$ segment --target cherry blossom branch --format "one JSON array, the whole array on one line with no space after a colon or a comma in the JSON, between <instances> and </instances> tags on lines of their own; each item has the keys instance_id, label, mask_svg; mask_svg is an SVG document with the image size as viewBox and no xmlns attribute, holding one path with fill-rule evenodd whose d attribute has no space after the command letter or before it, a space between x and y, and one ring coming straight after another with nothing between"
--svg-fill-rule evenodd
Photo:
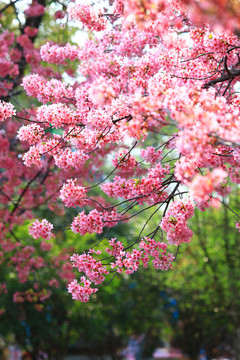
<instances>
[{"instance_id":1,"label":"cherry blossom branch","mask_svg":"<svg viewBox=\"0 0 240 360\"><path fill-rule=\"evenodd\" d=\"M135 245L136 244L140 241L141 237L142 234L147 225L152 218L159 210L163 204L164 203L160 204L158 208L155 210L154 211L145 222L139 234L137 240L131 245ZM126 251L126 248L125 249Z\"/></svg>"},{"instance_id":2,"label":"cherry blossom branch","mask_svg":"<svg viewBox=\"0 0 240 360\"><path fill-rule=\"evenodd\" d=\"M116 270L114 274L108 282L98 286L98 289L103 287L106 286L111 283L114 278L118 273Z\"/></svg>"},{"instance_id":3,"label":"cherry blossom branch","mask_svg":"<svg viewBox=\"0 0 240 360\"><path fill-rule=\"evenodd\" d=\"M200 57L212 54L215 54L215 52L205 52L207 53L200 54L194 57L186 59L180 61L182 64L182 62L186 62L200 58Z\"/></svg>"},{"instance_id":4,"label":"cherry blossom branch","mask_svg":"<svg viewBox=\"0 0 240 360\"><path fill-rule=\"evenodd\" d=\"M135 142L128 152L129 153L126 153L123 157L117 164L113 170L102 180L96 184L87 188L87 190L93 189L94 188L107 180L116 170L122 162L124 158L126 158L131 151L133 150L136 145L137 145L138 141L135 141Z\"/></svg>"},{"instance_id":5,"label":"cherry blossom branch","mask_svg":"<svg viewBox=\"0 0 240 360\"><path fill-rule=\"evenodd\" d=\"M179 254L180 245L178 245L177 248L176 253L175 253L173 261L176 261L177 260L178 252Z\"/></svg>"},{"instance_id":6,"label":"cherry blossom branch","mask_svg":"<svg viewBox=\"0 0 240 360\"><path fill-rule=\"evenodd\" d=\"M17 209L23 197L30 186L39 176L42 172L42 170L38 171L32 179L28 181L27 185L25 187L19 197L12 210L10 214L10 217L12 217L12 216Z\"/></svg>"},{"instance_id":7,"label":"cherry blossom branch","mask_svg":"<svg viewBox=\"0 0 240 360\"><path fill-rule=\"evenodd\" d=\"M0 193L4 196L13 204L14 204L14 201L6 194L0 189Z\"/></svg>"},{"instance_id":8,"label":"cherry blossom branch","mask_svg":"<svg viewBox=\"0 0 240 360\"><path fill-rule=\"evenodd\" d=\"M47 123L48 122L44 122L33 120L28 119L18 115L14 115L12 116L18 119L34 123L43 124ZM29 113L26 111L25 109L26 113Z\"/></svg>"},{"instance_id":9,"label":"cherry blossom branch","mask_svg":"<svg viewBox=\"0 0 240 360\"><path fill-rule=\"evenodd\" d=\"M118 119L112 120L113 124L115 124L123 120L128 120L125 122L129 122L132 118L132 115L130 114L128 115L127 115L123 117Z\"/></svg>"},{"instance_id":10,"label":"cherry blossom branch","mask_svg":"<svg viewBox=\"0 0 240 360\"><path fill-rule=\"evenodd\" d=\"M236 216L237 216L238 219L240 219L240 215L239 215L232 209L231 208L230 206L229 206L222 200L217 197L211 196L212 198L217 200L225 206L223 207L225 207L229 210Z\"/></svg>"},{"instance_id":11,"label":"cherry blossom branch","mask_svg":"<svg viewBox=\"0 0 240 360\"><path fill-rule=\"evenodd\" d=\"M41 156L53 150L61 144L59 143L62 143L66 138L66 137L70 135L70 133L76 128L72 128L64 137L62 137L60 141L54 146L50 149L42 153L41 152Z\"/></svg>"},{"instance_id":12,"label":"cherry blossom branch","mask_svg":"<svg viewBox=\"0 0 240 360\"><path fill-rule=\"evenodd\" d=\"M199 80L199 81L208 79L214 76L218 71L219 70L215 70L215 71L211 71L210 73L212 72L212 74L201 78L192 77L188 76L182 76L171 74L171 78L172 77L188 80Z\"/></svg>"}]
</instances>

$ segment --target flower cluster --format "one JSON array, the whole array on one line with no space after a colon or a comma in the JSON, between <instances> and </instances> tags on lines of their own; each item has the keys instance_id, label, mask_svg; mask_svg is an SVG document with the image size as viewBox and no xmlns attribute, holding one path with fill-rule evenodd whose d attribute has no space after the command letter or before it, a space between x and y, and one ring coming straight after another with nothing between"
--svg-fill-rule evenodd
<instances>
[{"instance_id":1,"label":"flower cluster","mask_svg":"<svg viewBox=\"0 0 240 360\"><path fill-rule=\"evenodd\" d=\"M44 290L40 291L37 292L32 289L27 290L22 292L15 292L13 296L13 301L16 303L22 303L26 301L31 302L36 302L41 301L41 302L49 298L51 294L52 293L48 290Z\"/></svg>"},{"instance_id":2,"label":"flower cluster","mask_svg":"<svg viewBox=\"0 0 240 360\"><path fill-rule=\"evenodd\" d=\"M61 127L64 123L66 124L70 124L74 123L74 118L72 113L70 109L66 106L60 103L55 103L57 104L48 105L44 105L38 108L37 113L37 117L38 121L42 122L46 122L51 124L56 128L57 128Z\"/></svg>"},{"instance_id":3,"label":"flower cluster","mask_svg":"<svg viewBox=\"0 0 240 360\"><path fill-rule=\"evenodd\" d=\"M169 253L166 253L167 246L165 243L161 243L147 237L146 237L139 243L139 248L142 248L144 256L143 256L142 260L144 267L148 267L149 256L153 257L152 261L153 265L156 270L167 270L172 267L172 262L174 258L173 254Z\"/></svg>"},{"instance_id":4,"label":"flower cluster","mask_svg":"<svg viewBox=\"0 0 240 360\"><path fill-rule=\"evenodd\" d=\"M12 104L4 102L5 101L0 101L0 121L3 121L8 118L16 114L16 112Z\"/></svg>"},{"instance_id":5,"label":"flower cluster","mask_svg":"<svg viewBox=\"0 0 240 360\"><path fill-rule=\"evenodd\" d=\"M107 195L114 198L121 197L128 199L138 197L141 204L145 201L149 203L160 201L164 199L166 195L166 193L162 191L162 182L165 176L165 175L169 173L169 165L162 166L161 163L157 163L156 165L149 170L147 176L144 176L140 179L134 179L132 178L128 180L122 177L118 176L114 176L113 182L109 182L102 185L101 188ZM129 157L129 162L130 166L135 166L136 164L133 157ZM116 158L113 162L116 163ZM124 160L123 163L124 166ZM128 161L125 162L128 163Z\"/></svg>"},{"instance_id":6,"label":"flower cluster","mask_svg":"<svg viewBox=\"0 0 240 360\"><path fill-rule=\"evenodd\" d=\"M103 228L107 226L110 227L115 226L118 222L120 218L119 215L114 212L108 213L107 211L99 212L95 209L90 211L88 215L86 215L84 211L80 213L79 214L78 216L74 218L72 224L71 223L71 228L74 233L81 233L79 234L84 235L87 233L91 234L92 233L96 232L97 233L101 233L103 232Z\"/></svg>"},{"instance_id":7,"label":"flower cluster","mask_svg":"<svg viewBox=\"0 0 240 360\"><path fill-rule=\"evenodd\" d=\"M163 150L159 149L158 150L151 146L150 146L145 149L142 149L141 151L141 155L143 159L144 159L151 164L154 164L162 159L161 158L162 151Z\"/></svg>"},{"instance_id":8,"label":"flower cluster","mask_svg":"<svg viewBox=\"0 0 240 360\"><path fill-rule=\"evenodd\" d=\"M31 146L29 150L29 151L24 154L23 159L24 164L28 167L35 166L39 168L43 167L42 166L41 159L41 155L37 147L35 146Z\"/></svg>"},{"instance_id":9,"label":"flower cluster","mask_svg":"<svg viewBox=\"0 0 240 360\"><path fill-rule=\"evenodd\" d=\"M53 225L50 223L45 219L44 219L41 221L40 221L36 219L33 223L29 225L29 232L33 237L33 238L37 239L40 237L46 240L50 240L53 236L54 237L56 236L52 233Z\"/></svg>"},{"instance_id":10,"label":"flower cluster","mask_svg":"<svg viewBox=\"0 0 240 360\"><path fill-rule=\"evenodd\" d=\"M18 282L23 283L27 282L29 274L37 269L44 267L44 261L42 257L34 255L35 251L35 250L33 246L28 246L28 245L24 247L17 250L11 257L11 262L15 265L18 277Z\"/></svg>"},{"instance_id":11,"label":"flower cluster","mask_svg":"<svg viewBox=\"0 0 240 360\"><path fill-rule=\"evenodd\" d=\"M192 202L188 199L189 200L183 201L177 200L172 203L171 204L166 214L162 219L160 226L167 234L168 243L172 245L178 245L182 243L190 242L191 238L193 234L191 230L187 227L187 221L193 216L194 210L194 206Z\"/></svg>"},{"instance_id":12,"label":"flower cluster","mask_svg":"<svg viewBox=\"0 0 240 360\"><path fill-rule=\"evenodd\" d=\"M72 91L71 87L66 87L60 80L54 79L47 81L40 75L36 74L32 74L27 76L23 79L22 84L27 94L30 96L36 97L40 102L45 103L53 101L56 102L66 97L72 97Z\"/></svg>"},{"instance_id":13,"label":"flower cluster","mask_svg":"<svg viewBox=\"0 0 240 360\"><path fill-rule=\"evenodd\" d=\"M85 187L79 186L76 185L76 183L77 179L68 179L66 183L63 186L60 191L60 199L64 202L65 206L69 207L80 206L84 206L87 202L86 195L86 191Z\"/></svg>"},{"instance_id":14,"label":"flower cluster","mask_svg":"<svg viewBox=\"0 0 240 360\"><path fill-rule=\"evenodd\" d=\"M240 222L237 222L236 225L236 227L239 231L240 233Z\"/></svg>"},{"instance_id":15,"label":"flower cluster","mask_svg":"<svg viewBox=\"0 0 240 360\"><path fill-rule=\"evenodd\" d=\"M6 283L0 283L0 294L1 294L5 293L5 295L8 291L6 287Z\"/></svg>"},{"instance_id":16,"label":"flower cluster","mask_svg":"<svg viewBox=\"0 0 240 360\"><path fill-rule=\"evenodd\" d=\"M38 28L34 27L26 26L24 29L24 33L30 37L33 37L37 35L38 33Z\"/></svg>"},{"instance_id":17,"label":"flower cluster","mask_svg":"<svg viewBox=\"0 0 240 360\"><path fill-rule=\"evenodd\" d=\"M146 237L142 239L139 245L139 249L134 249L130 252L124 250L123 244L115 239L111 239L109 242L110 246L111 247L106 249L107 252L115 257L116 261L111 263L111 268L117 268L116 272L121 273L125 270L125 274L130 274L138 270L141 262L145 268L148 267L149 262L151 257L154 268L158 270L167 270L173 266L171 264L174 259L173 255L169 253L166 253L167 246L165 243L161 243Z\"/></svg>"},{"instance_id":18,"label":"flower cluster","mask_svg":"<svg viewBox=\"0 0 240 360\"><path fill-rule=\"evenodd\" d=\"M88 302L89 300L90 295L96 292L97 292L98 289L96 288L90 288L91 282L84 277L81 277L81 281L83 284L83 286L82 286L78 284L76 279L73 280L68 286L68 292L72 294L72 298L75 300L77 300L83 302Z\"/></svg>"},{"instance_id":19,"label":"flower cluster","mask_svg":"<svg viewBox=\"0 0 240 360\"><path fill-rule=\"evenodd\" d=\"M128 154L127 150L122 150L115 154L115 158L112 161L113 165L116 167L118 167L118 170L121 170L121 173L133 173L134 170L136 170L138 164L135 158L135 157L130 154Z\"/></svg>"},{"instance_id":20,"label":"flower cluster","mask_svg":"<svg viewBox=\"0 0 240 360\"><path fill-rule=\"evenodd\" d=\"M77 5L70 7L68 7L68 13L70 18L73 19L79 20L84 24L91 30L93 30L100 31L105 29L106 25L106 21L102 15L100 11L97 15L90 5L77 4Z\"/></svg>"},{"instance_id":21,"label":"flower cluster","mask_svg":"<svg viewBox=\"0 0 240 360\"><path fill-rule=\"evenodd\" d=\"M81 150L72 151L72 149L67 148L64 150L62 149L58 150L58 152L54 154L54 159L57 166L65 170L69 170L74 168L77 169L82 169L84 166L89 157L84 151L80 149Z\"/></svg>"},{"instance_id":22,"label":"flower cluster","mask_svg":"<svg viewBox=\"0 0 240 360\"><path fill-rule=\"evenodd\" d=\"M105 105L111 103L111 101L116 95L116 94L113 87L109 81L107 82L104 77L100 77L94 82L93 82L89 90L89 98L92 102L93 104L98 105L104 106Z\"/></svg>"},{"instance_id":23,"label":"flower cluster","mask_svg":"<svg viewBox=\"0 0 240 360\"><path fill-rule=\"evenodd\" d=\"M43 128L42 128L37 124L33 123L35 124L30 124L26 126L22 126L18 131L17 136L21 141L26 141L31 145L32 145L40 141L44 132Z\"/></svg>"},{"instance_id":24,"label":"flower cluster","mask_svg":"<svg viewBox=\"0 0 240 360\"><path fill-rule=\"evenodd\" d=\"M109 247L105 249L108 254L115 258L115 262L111 262L111 268L116 270L117 273L123 273L130 274L137 270L142 262L144 267L147 267L151 257L153 265L157 270L167 270L172 267L172 262L175 257L171 254L166 252L167 245L146 237L140 243L138 249L133 249L131 252L124 250L124 244L114 238L109 241ZM102 262L95 259L91 254L101 255L101 251L95 251L94 249L90 249L87 254L85 252L81 255L74 254L70 259L79 272L85 274L81 278L81 282L84 285L79 285L76 279L71 282L68 287L68 291L72 294L73 299L79 300L83 302L89 301L90 295L98 290L97 288L92 288L89 286L93 283L96 285L102 284L109 272L106 267L102 265Z\"/></svg>"},{"instance_id":25,"label":"flower cluster","mask_svg":"<svg viewBox=\"0 0 240 360\"><path fill-rule=\"evenodd\" d=\"M42 46L40 52L40 54L43 60L49 63L58 64L65 64L67 59L71 60L69 61L73 61L76 59L78 55L78 51L77 46L73 45L67 44L64 46L60 47L57 45L52 45L48 42Z\"/></svg>"},{"instance_id":26,"label":"flower cluster","mask_svg":"<svg viewBox=\"0 0 240 360\"><path fill-rule=\"evenodd\" d=\"M88 254L83 253L82 255L75 254L69 259L73 262L73 267L77 268L79 272L83 272L89 279L89 280L93 282L97 285L101 284L104 280L106 275L110 274L109 273L106 268L107 267L102 265L101 261L98 261L88 253Z\"/></svg>"},{"instance_id":27,"label":"flower cluster","mask_svg":"<svg viewBox=\"0 0 240 360\"><path fill-rule=\"evenodd\" d=\"M114 5L114 13L118 14L122 14L124 10L124 4L123 0L115 0Z\"/></svg>"},{"instance_id":28,"label":"flower cluster","mask_svg":"<svg viewBox=\"0 0 240 360\"><path fill-rule=\"evenodd\" d=\"M96 292L98 288L91 288L90 286L92 282L96 285L100 284L105 280L105 276L109 274L105 266L102 265L101 261L98 261L90 255L93 251L90 250L87 255L84 253L81 255L74 254L70 259L73 263L73 267L77 268L79 272L83 272L88 278L87 280L85 276L82 276L80 280L83 285L79 285L76 279L71 282L68 286L68 290L72 295L73 299L79 300L83 302L87 302L91 294Z\"/></svg>"},{"instance_id":29,"label":"flower cluster","mask_svg":"<svg viewBox=\"0 0 240 360\"><path fill-rule=\"evenodd\" d=\"M44 86L46 82L44 78L40 75L36 74L32 74L25 77L24 78L22 82L22 87L23 85L24 89L29 96L38 97L44 90Z\"/></svg>"},{"instance_id":30,"label":"flower cluster","mask_svg":"<svg viewBox=\"0 0 240 360\"><path fill-rule=\"evenodd\" d=\"M228 175L228 173L222 169L220 167L219 169L215 169L211 172L204 176L200 175L196 175L190 185L190 191L192 196L195 200L199 202L206 201L208 200L209 196L225 179Z\"/></svg>"},{"instance_id":31,"label":"flower cluster","mask_svg":"<svg viewBox=\"0 0 240 360\"><path fill-rule=\"evenodd\" d=\"M43 15L45 10L44 6L39 3L35 0L33 0L32 4L23 12L28 16L26 17L35 17Z\"/></svg>"}]
</instances>

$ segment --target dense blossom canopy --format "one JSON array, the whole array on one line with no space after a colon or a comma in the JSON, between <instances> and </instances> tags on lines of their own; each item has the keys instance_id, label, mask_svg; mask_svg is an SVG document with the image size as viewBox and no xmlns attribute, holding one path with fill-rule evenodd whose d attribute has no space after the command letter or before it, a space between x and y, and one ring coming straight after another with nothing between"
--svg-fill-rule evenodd
<instances>
[{"instance_id":1,"label":"dense blossom canopy","mask_svg":"<svg viewBox=\"0 0 240 360\"><path fill-rule=\"evenodd\" d=\"M239 12L233 13L237 2L220 1L138 0L117 0L93 6L84 2L70 3L59 18L67 17L79 23L90 34L84 44L46 42L39 50L34 48L33 40L38 34L38 27L25 27L23 35L16 37L18 46L12 47L9 58L9 46L15 42L13 34L3 30L1 37L4 46L1 50L1 60L4 65L0 70L3 100L0 104L0 120L7 123L2 135L1 162L11 161L12 165L5 169L4 177L8 179L0 193L4 204L12 202L13 207L10 213L5 208L1 215L13 226L19 222L19 214L24 218L32 217L31 209L45 203L60 214L63 206L76 208L68 230L81 235L97 233L102 235L94 246L82 254L73 254L71 261L81 274L80 283L75 279L67 287L73 298L85 302L103 284L119 273L132 274L142 263L145 268L151 262L156 269L166 270L171 268L178 249L166 251L168 244L178 246L191 241L192 233L187 222L194 214L194 209L203 211L210 206L218 207L231 190L231 185L240 183L240 119L238 83L240 75L240 63ZM38 106L17 111L9 103L21 70L19 60L21 56L32 66L31 73L21 80L22 86L28 96L38 100ZM131 243L124 244L111 237L111 228L122 222L133 221L138 216L144 225ZM54 237L53 225L45 219L33 221L28 230L33 237L48 240ZM22 160L11 152L7 137L7 129L18 136L23 150ZM44 6L35 0L25 12L26 16L40 18L44 13ZM16 202L12 201L13 195L27 173L29 183ZM109 239L107 248L95 249L102 239ZM40 178L40 187L30 188L30 184ZM236 212L236 231L239 231L239 216ZM15 173L20 173L16 181L11 180ZM165 243L163 231L167 234Z\"/></svg>"}]
</instances>

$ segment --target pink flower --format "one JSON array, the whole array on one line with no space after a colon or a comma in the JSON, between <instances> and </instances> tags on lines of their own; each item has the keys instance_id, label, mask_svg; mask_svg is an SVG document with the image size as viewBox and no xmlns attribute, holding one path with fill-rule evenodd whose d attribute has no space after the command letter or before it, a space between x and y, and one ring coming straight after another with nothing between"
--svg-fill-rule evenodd
<instances>
[{"instance_id":1,"label":"pink flower","mask_svg":"<svg viewBox=\"0 0 240 360\"><path fill-rule=\"evenodd\" d=\"M72 298L79 301L84 302L88 302L91 294L95 293L99 289L95 288L90 288L91 282L87 281L82 277L82 282L84 282L84 286L82 286L78 284L76 279L71 282L68 286L68 292L72 294Z\"/></svg>"},{"instance_id":2,"label":"pink flower","mask_svg":"<svg viewBox=\"0 0 240 360\"><path fill-rule=\"evenodd\" d=\"M47 251L51 250L52 246L52 244L44 242L43 240L40 245L40 246L43 251Z\"/></svg>"},{"instance_id":3,"label":"pink flower","mask_svg":"<svg viewBox=\"0 0 240 360\"><path fill-rule=\"evenodd\" d=\"M73 115L71 111L68 107L64 105L59 103L60 104L44 105L38 108L37 113L37 119L41 122L45 122L50 123L55 126L54 127L58 128L62 126L64 125L62 124L72 124L74 123L74 119Z\"/></svg>"},{"instance_id":4,"label":"pink flower","mask_svg":"<svg viewBox=\"0 0 240 360\"><path fill-rule=\"evenodd\" d=\"M28 17L35 17L40 16L44 14L44 6L40 4L36 1L33 0L32 5L29 6L24 12L27 16Z\"/></svg>"},{"instance_id":5,"label":"pink flower","mask_svg":"<svg viewBox=\"0 0 240 360\"><path fill-rule=\"evenodd\" d=\"M29 37L33 37L37 35L38 31L38 28L28 26L24 28L24 30L25 34L29 36Z\"/></svg>"},{"instance_id":6,"label":"pink flower","mask_svg":"<svg viewBox=\"0 0 240 360\"><path fill-rule=\"evenodd\" d=\"M240 233L240 222L237 222L236 225L236 227L239 231Z\"/></svg>"},{"instance_id":7,"label":"pink flower","mask_svg":"<svg viewBox=\"0 0 240 360\"><path fill-rule=\"evenodd\" d=\"M177 200L172 203L171 204L166 214L162 219L160 225L163 230L167 232L167 238L170 245L178 245L186 242L190 242L191 238L193 234L191 230L187 227L187 220L193 216L194 210L194 205L189 199L184 201Z\"/></svg>"},{"instance_id":8,"label":"pink flower","mask_svg":"<svg viewBox=\"0 0 240 360\"><path fill-rule=\"evenodd\" d=\"M161 158L162 150L156 150L154 147L150 146L146 148L141 150L141 156L148 162L152 164L155 164L156 162L161 160Z\"/></svg>"},{"instance_id":9,"label":"pink flower","mask_svg":"<svg viewBox=\"0 0 240 360\"><path fill-rule=\"evenodd\" d=\"M104 30L106 26L106 21L102 15L101 11L97 14L96 14L90 5L76 4L74 6L70 7L68 7L68 13L70 18L73 19L79 20L89 28L89 29L99 31Z\"/></svg>"},{"instance_id":10,"label":"pink flower","mask_svg":"<svg viewBox=\"0 0 240 360\"><path fill-rule=\"evenodd\" d=\"M66 63L66 59L73 61L77 58L78 54L78 50L77 46L73 45L67 44L64 46L52 45L48 42L42 46L40 52L41 56L43 60L49 63L59 64L63 64Z\"/></svg>"},{"instance_id":11,"label":"pink flower","mask_svg":"<svg viewBox=\"0 0 240 360\"><path fill-rule=\"evenodd\" d=\"M95 232L98 233L102 233L104 225L102 215L102 213L100 213L96 210L91 210L87 216L84 211L80 213L79 214L78 216L74 218L72 224L71 223L71 228L74 233L79 233L82 235L86 235L84 234L89 233L90 234Z\"/></svg>"},{"instance_id":12,"label":"pink flower","mask_svg":"<svg viewBox=\"0 0 240 360\"><path fill-rule=\"evenodd\" d=\"M29 233L36 239L38 239L40 237L46 240L50 240L53 236L54 237L56 236L52 233L53 225L50 223L45 219L41 220L43 221L36 220L30 225L29 226Z\"/></svg>"},{"instance_id":13,"label":"pink flower","mask_svg":"<svg viewBox=\"0 0 240 360\"><path fill-rule=\"evenodd\" d=\"M190 189L192 197L199 202L208 200L209 196L225 179L228 175L227 172L220 168L215 169L204 176L200 175L196 175L193 180L190 184Z\"/></svg>"},{"instance_id":14,"label":"pink flower","mask_svg":"<svg viewBox=\"0 0 240 360\"><path fill-rule=\"evenodd\" d=\"M39 152L38 148L35 147L37 146L31 146L28 152L24 154L23 159L24 164L28 167L35 166L39 168L42 167L41 156L40 152ZM20 136L22 135L20 132ZM26 136L26 135L27 134L23 135ZM27 139L27 137L24 138Z\"/></svg>"},{"instance_id":15,"label":"pink flower","mask_svg":"<svg viewBox=\"0 0 240 360\"><path fill-rule=\"evenodd\" d=\"M0 101L0 121L3 121L8 118L14 115L16 115L16 112L12 104L4 102L5 101Z\"/></svg>"},{"instance_id":16,"label":"pink flower","mask_svg":"<svg viewBox=\"0 0 240 360\"><path fill-rule=\"evenodd\" d=\"M113 87L109 81L107 82L104 77L100 77L94 82L93 82L89 90L89 98L95 105L99 105L103 106L107 104L111 103L111 101L116 95L116 94Z\"/></svg>"},{"instance_id":17,"label":"pink flower","mask_svg":"<svg viewBox=\"0 0 240 360\"><path fill-rule=\"evenodd\" d=\"M63 11L56 11L55 15L54 13L54 18L57 19L61 19L65 17L66 15L67 14Z\"/></svg>"},{"instance_id":18,"label":"pink flower","mask_svg":"<svg viewBox=\"0 0 240 360\"><path fill-rule=\"evenodd\" d=\"M48 282L49 286L58 288L59 286L59 281L57 279L53 279Z\"/></svg>"},{"instance_id":19,"label":"pink flower","mask_svg":"<svg viewBox=\"0 0 240 360\"><path fill-rule=\"evenodd\" d=\"M31 145L32 145L42 140L42 136L44 135L44 129L42 128L37 124L30 124L26 126L22 126L18 131L17 136L21 141L26 141Z\"/></svg>"},{"instance_id":20,"label":"pink flower","mask_svg":"<svg viewBox=\"0 0 240 360\"><path fill-rule=\"evenodd\" d=\"M21 35L17 37L17 42L25 49L29 51L29 50L33 50L33 45L31 41L27 35L25 34Z\"/></svg>"},{"instance_id":21,"label":"pink flower","mask_svg":"<svg viewBox=\"0 0 240 360\"><path fill-rule=\"evenodd\" d=\"M22 296L20 292L16 292L15 294L14 292L13 298L13 302L17 303L21 303L25 301L24 297Z\"/></svg>"},{"instance_id":22,"label":"pink flower","mask_svg":"<svg viewBox=\"0 0 240 360\"><path fill-rule=\"evenodd\" d=\"M80 186L76 186L76 183L77 179L73 180L74 179L68 179L66 183L63 186L60 191L60 198L64 203L67 207L83 206L87 204L88 200L86 198L86 191L85 187Z\"/></svg>"}]
</instances>

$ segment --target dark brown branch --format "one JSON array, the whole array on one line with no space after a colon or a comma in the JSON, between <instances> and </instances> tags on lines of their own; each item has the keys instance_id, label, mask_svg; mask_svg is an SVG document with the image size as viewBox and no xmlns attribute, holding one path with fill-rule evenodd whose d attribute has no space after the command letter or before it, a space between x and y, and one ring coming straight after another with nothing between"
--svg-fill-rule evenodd
<instances>
[{"instance_id":1,"label":"dark brown branch","mask_svg":"<svg viewBox=\"0 0 240 360\"><path fill-rule=\"evenodd\" d=\"M14 1L10 1L10 3L6 5L1 9L0 10L0 14L2 14L8 7L12 6L17 2L20 0L16 0Z\"/></svg>"},{"instance_id":2,"label":"dark brown branch","mask_svg":"<svg viewBox=\"0 0 240 360\"><path fill-rule=\"evenodd\" d=\"M119 121L126 120L126 122L128 122L132 119L132 115L130 114L128 115L123 117L115 120L112 120L113 124L115 124L119 122Z\"/></svg>"},{"instance_id":3,"label":"dark brown branch","mask_svg":"<svg viewBox=\"0 0 240 360\"><path fill-rule=\"evenodd\" d=\"M207 53L200 54L194 57L186 59L181 60L181 64L183 62L186 62L200 58L200 57L212 54L215 54L215 52L205 52Z\"/></svg>"},{"instance_id":4,"label":"dark brown branch","mask_svg":"<svg viewBox=\"0 0 240 360\"><path fill-rule=\"evenodd\" d=\"M38 171L34 177L30 180L29 180L27 184L20 195L12 210L10 214L11 217L17 209L23 197L30 186L37 178L42 172L42 170L41 170L39 171Z\"/></svg>"},{"instance_id":5,"label":"dark brown branch","mask_svg":"<svg viewBox=\"0 0 240 360\"><path fill-rule=\"evenodd\" d=\"M230 71L229 71L223 75L218 78L214 79L203 85L203 88L207 89L208 88L212 86L215 86L216 84L231 80L232 80L237 77L240 76L240 69L235 69Z\"/></svg>"},{"instance_id":6,"label":"dark brown branch","mask_svg":"<svg viewBox=\"0 0 240 360\"><path fill-rule=\"evenodd\" d=\"M116 170L122 162L134 148L137 145L138 141L135 141L135 142L128 152L128 153L124 155L122 159L121 159L113 170L102 180L96 184L87 188L87 190L89 190L99 185L108 179Z\"/></svg>"}]
</instances>

